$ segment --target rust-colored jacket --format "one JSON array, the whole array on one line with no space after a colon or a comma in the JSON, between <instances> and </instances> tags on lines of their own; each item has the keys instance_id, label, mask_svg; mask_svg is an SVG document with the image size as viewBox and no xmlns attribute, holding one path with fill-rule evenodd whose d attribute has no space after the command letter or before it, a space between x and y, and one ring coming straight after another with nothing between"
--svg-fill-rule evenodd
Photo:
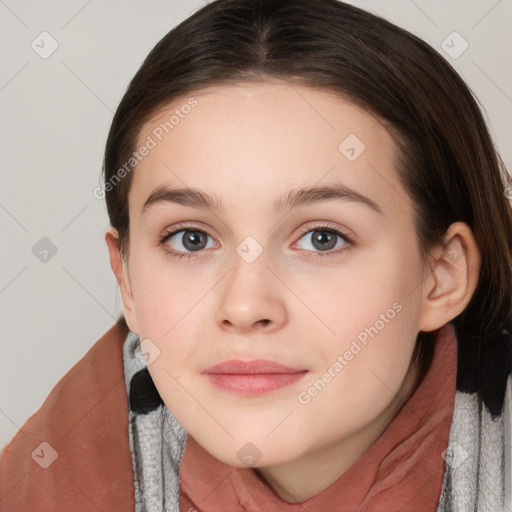
<instances>
[{"instance_id":1,"label":"rust-colored jacket","mask_svg":"<svg viewBox=\"0 0 512 512\"><path fill-rule=\"evenodd\" d=\"M0 463L0 511L5 512L86 511L121 512L134 510L134 488L128 432L128 402L124 379L122 349L128 331L124 326L116 324L108 330L56 385L39 410L29 418L2 452ZM91 433L95 434L91 444Z\"/></svg>"}]
</instances>

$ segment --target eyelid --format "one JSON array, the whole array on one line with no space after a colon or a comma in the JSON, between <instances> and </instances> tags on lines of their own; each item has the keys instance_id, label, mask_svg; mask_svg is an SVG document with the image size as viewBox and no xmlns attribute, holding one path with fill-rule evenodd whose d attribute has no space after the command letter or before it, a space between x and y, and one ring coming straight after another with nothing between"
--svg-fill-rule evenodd
<instances>
[{"instance_id":1,"label":"eyelid","mask_svg":"<svg viewBox=\"0 0 512 512\"><path fill-rule=\"evenodd\" d=\"M177 232L189 230L190 231L201 231L210 236L213 237L210 233L211 229L205 225L200 222L188 222L186 221L172 226L172 228L164 228L162 236L169 235L173 235L177 233Z\"/></svg>"},{"instance_id":2,"label":"eyelid","mask_svg":"<svg viewBox=\"0 0 512 512\"><path fill-rule=\"evenodd\" d=\"M338 227L333 223L329 221L313 221L306 224L300 228L300 232L301 236L311 231L315 231L315 228L319 229L323 229L335 231L339 233L345 237L350 241L354 243L355 234L350 229L343 227Z\"/></svg>"}]
</instances>

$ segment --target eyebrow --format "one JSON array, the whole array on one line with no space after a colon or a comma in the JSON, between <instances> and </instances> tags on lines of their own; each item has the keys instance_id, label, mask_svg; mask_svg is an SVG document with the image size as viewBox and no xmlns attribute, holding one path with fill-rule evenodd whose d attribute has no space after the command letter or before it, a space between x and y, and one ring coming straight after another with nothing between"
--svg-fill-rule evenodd
<instances>
[{"instance_id":1,"label":"eyebrow","mask_svg":"<svg viewBox=\"0 0 512 512\"><path fill-rule=\"evenodd\" d=\"M326 185L307 188L293 189L285 196L280 197L273 205L273 211L279 213L285 208L293 209L302 206L321 203L332 200L351 201L362 204L383 216L383 211L376 202L353 189L340 183ZM209 209L217 211L225 211L226 209L219 197L215 195L210 195L198 189L189 187L177 188L170 188L162 184L153 190L144 203L141 214L147 212L153 205L165 203L172 203L190 207Z\"/></svg>"}]
</instances>

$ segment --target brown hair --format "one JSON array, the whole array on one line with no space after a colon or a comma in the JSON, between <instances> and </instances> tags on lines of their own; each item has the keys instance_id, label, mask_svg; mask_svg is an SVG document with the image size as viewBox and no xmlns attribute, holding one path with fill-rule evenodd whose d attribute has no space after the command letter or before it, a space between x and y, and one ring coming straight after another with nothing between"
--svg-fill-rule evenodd
<instances>
[{"instance_id":1,"label":"brown hair","mask_svg":"<svg viewBox=\"0 0 512 512\"><path fill-rule=\"evenodd\" d=\"M143 125L161 108L172 101L212 85L277 79L331 91L350 99L385 122L400 151L399 177L415 206L415 225L424 264L430 248L443 244L443 237L451 222L462 221L471 226L482 255L482 264L478 286L467 308L453 320L458 340L457 390L477 392L494 416L501 413L507 378L511 370L511 340L509 323L512 309L512 218L510 206L504 192L508 182L508 174L495 148L478 105L469 88L444 58L418 37L373 14L335 0L216 0L196 12L165 35L151 51L132 80L114 116L106 145L103 170L106 185L130 158ZM108 213L112 227L116 229L122 256L128 258L129 234L128 194L133 173L129 172L118 183L105 189ZM421 378L429 367L438 330L431 332L420 332L411 365L417 360L422 364Z\"/></svg>"}]
</instances>

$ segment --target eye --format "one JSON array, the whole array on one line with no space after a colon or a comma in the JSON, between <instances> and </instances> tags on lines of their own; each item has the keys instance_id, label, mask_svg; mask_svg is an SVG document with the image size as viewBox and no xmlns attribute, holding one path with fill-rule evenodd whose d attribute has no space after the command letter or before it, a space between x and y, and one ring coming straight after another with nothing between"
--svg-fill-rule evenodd
<instances>
[{"instance_id":1,"label":"eye","mask_svg":"<svg viewBox=\"0 0 512 512\"><path fill-rule=\"evenodd\" d=\"M304 249L311 253L311 257L319 257L334 256L349 250L357 245L347 234L332 226L320 223L315 223L304 227L301 231L301 236L300 240L305 239L308 243ZM159 240L159 245L163 246L167 254L172 257L180 259L197 257L196 253L206 249L220 246L206 232L195 227L182 227L178 229L166 232ZM212 239L212 243L208 246L208 239Z\"/></svg>"},{"instance_id":2,"label":"eye","mask_svg":"<svg viewBox=\"0 0 512 512\"><path fill-rule=\"evenodd\" d=\"M350 237L336 228L329 225L319 223L315 223L312 227L310 224L301 230L301 238L307 241L305 249L312 252L312 257L319 257L334 256L349 250L356 245ZM343 248L339 249L340 245ZM321 252L315 252L317 250Z\"/></svg>"},{"instance_id":3,"label":"eye","mask_svg":"<svg viewBox=\"0 0 512 512\"><path fill-rule=\"evenodd\" d=\"M212 238L204 231L191 228L183 228L171 232L167 232L160 238L159 245L163 246L169 256L179 258L191 258L196 256L193 252L198 252L205 249L218 246L216 242L208 246L208 238ZM171 240L171 244L166 243ZM172 248L168 248L170 244ZM191 253L187 253L187 251L191 251Z\"/></svg>"}]
</instances>

